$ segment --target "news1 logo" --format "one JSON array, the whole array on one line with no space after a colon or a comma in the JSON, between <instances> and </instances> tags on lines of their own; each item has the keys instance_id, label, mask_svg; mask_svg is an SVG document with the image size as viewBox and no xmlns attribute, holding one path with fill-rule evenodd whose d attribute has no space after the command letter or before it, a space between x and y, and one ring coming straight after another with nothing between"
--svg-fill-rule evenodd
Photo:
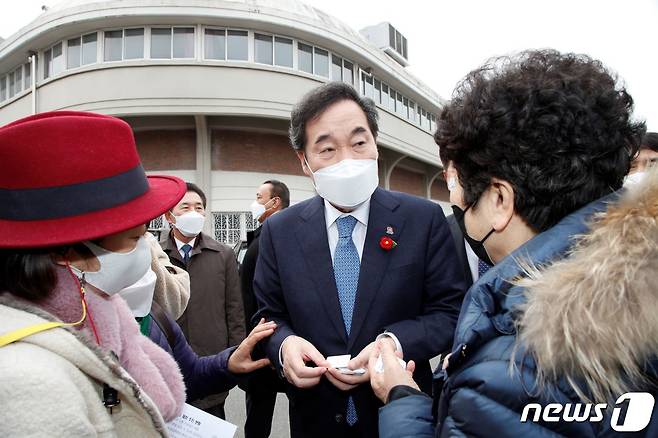
<instances>
[{"instance_id":1,"label":"news1 logo","mask_svg":"<svg viewBox=\"0 0 658 438\"><path fill-rule=\"evenodd\" d=\"M563 404L553 403L543 406L537 403L530 403L524 407L520 422L526 423L532 411L530 421L537 422L541 420L545 422L557 422L561 421L568 422L601 422L604 418L604 412L609 406L605 403L593 404L587 403ZM618 432L637 432L643 430L650 422L655 402L654 398L651 394L643 392L631 392L622 395L617 399L612 412L611 421L611 428ZM625 418L621 419L622 408L618 405L628 402Z\"/></svg>"}]
</instances>

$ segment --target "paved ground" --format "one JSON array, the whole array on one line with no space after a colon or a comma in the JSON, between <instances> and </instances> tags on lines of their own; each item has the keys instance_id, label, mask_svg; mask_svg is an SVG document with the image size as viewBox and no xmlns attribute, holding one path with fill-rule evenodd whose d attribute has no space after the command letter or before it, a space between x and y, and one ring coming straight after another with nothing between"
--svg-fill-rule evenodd
<instances>
[{"instance_id":1,"label":"paved ground","mask_svg":"<svg viewBox=\"0 0 658 438\"><path fill-rule=\"evenodd\" d=\"M226 402L225 409L228 421L238 426L237 432L235 438L244 438L244 433L243 429L245 421L245 392L236 386L233 390L231 390ZM271 438L290 438L288 418L288 401L285 394L278 394L274 415Z\"/></svg>"},{"instance_id":2,"label":"paved ground","mask_svg":"<svg viewBox=\"0 0 658 438\"><path fill-rule=\"evenodd\" d=\"M239 427L235 436L237 438L244 438L244 433L243 428L245 420L245 392L236 387L230 393L227 399L225 409L227 420ZM271 438L290 438L288 418L288 402L287 397L283 394L279 394L276 403L272 428ZM432 369L438 364L438 359L436 358L431 361Z\"/></svg>"}]
</instances>

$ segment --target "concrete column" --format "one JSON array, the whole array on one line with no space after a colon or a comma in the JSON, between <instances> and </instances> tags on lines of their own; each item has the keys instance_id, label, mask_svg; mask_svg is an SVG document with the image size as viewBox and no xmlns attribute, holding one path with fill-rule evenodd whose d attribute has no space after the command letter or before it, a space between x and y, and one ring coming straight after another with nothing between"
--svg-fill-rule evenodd
<instances>
[{"instance_id":1,"label":"concrete column","mask_svg":"<svg viewBox=\"0 0 658 438\"><path fill-rule=\"evenodd\" d=\"M434 182L438 177L442 174L443 170L439 170L439 171L430 176L430 175L426 174L426 178L427 184L426 188L427 192L427 199L432 199L431 196L431 189Z\"/></svg>"},{"instance_id":2,"label":"concrete column","mask_svg":"<svg viewBox=\"0 0 658 438\"><path fill-rule=\"evenodd\" d=\"M208 200L207 211L207 217L203 231L214 238L214 219L211 212L212 208L211 202L213 198L212 194L211 173L211 145L210 132L207 125L207 119L205 115L195 115L196 137L196 183L206 195Z\"/></svg>"},{"instance_id":3,"label":"concrete column","mask_svg":"<svg viewBox=\"0 0 658 438\"><path fill-rule=\"evenodd\" d=\"M393 161L389 163L388 167L387 165L387 170L385 178L385 188L390 191L390 181L391 175L396 166L403 160L408 157L405 155L399 155L397 158L393 159Z\"/></svg>"}]
</instances>

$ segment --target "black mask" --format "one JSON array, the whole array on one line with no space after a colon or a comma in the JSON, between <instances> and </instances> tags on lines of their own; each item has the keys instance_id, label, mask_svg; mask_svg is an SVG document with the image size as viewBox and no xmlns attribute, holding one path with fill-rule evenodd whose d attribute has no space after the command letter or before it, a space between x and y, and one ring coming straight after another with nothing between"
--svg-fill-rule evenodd
<instances>
[{"instance_id":1,"label":"black mask","mask_svg":"<svg viewBox=\"0 0 658 438\"><path fill-rule=\"evenodd\" d=\"M456 205L452 205L452 209L458 225L464 237L464 238L478 258L491 266L495 265L491 260L484 246L484 243L490 235L494 233L495 229L492 228L490 232L480 241L474 239L469 236L466 230L465 221L465 213L471 206L467 207L464 211Z\"/></svg>"}]
</instances>

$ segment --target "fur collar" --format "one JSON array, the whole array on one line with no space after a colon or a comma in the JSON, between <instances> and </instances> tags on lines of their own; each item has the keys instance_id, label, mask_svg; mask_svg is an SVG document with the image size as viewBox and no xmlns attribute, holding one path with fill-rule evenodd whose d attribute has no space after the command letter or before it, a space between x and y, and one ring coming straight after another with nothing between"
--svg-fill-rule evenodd
<instances>
[{"instance_id":1,"label":"fur collar","mask_svg":"<svg viewBox=\"0 0 658 438\"><path fill-rule=\"evenodd\" d=\"M658 169L653 169L640 184L627 191L616 204L610 205L606 211L595 216L590 231L579 238L567 257L544 269L529 269L530 277L519 283L526 288L527 302L519 307L522 313L518 323L519 341L527 347L537 362L539 385L565 377L581 398L589 400L589 395L598 402L614 398L626 392L636 385L646 384L648 363L658 355L658 226Z\"/></svg>"}]
</instances>

